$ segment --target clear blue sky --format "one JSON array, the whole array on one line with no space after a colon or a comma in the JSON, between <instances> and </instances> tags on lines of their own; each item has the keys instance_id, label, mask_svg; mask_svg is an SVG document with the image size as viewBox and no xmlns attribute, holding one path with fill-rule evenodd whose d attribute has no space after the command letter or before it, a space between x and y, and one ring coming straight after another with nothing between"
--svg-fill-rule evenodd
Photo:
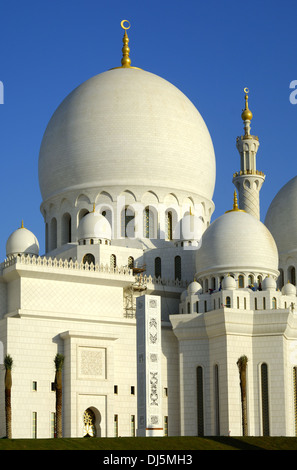
<instances>
[{"instance_id":1,"label":"clear blue sky","mask_svg":"<svg viewBox=\"0 0 297 470\"><path fill-rule=\"evenodd\" d=\"M217 176L214 198L216 209L212 220L231 208L233 193L232 174L239 169L239 158L235 144L237 136L242 134L243 129L240 115L244 104L243 87L250 88L249 103L254 116L252 123L252 133L258 135L260 142L256 167L267 175L261 192L261 219L264 220L267 209L276 192L290 179L297 174L297 106L290 103L290 82L297 79L297 26L297 0L252 0L245 2L234 0L128 0L124 1L76 0L16 0L2 3L0 35L0 80L4 85L4 104L0 104L0 148L1 168L0 200L1 206L0 245L0 260L4 259L6 241L11 232L20 226L22 218L26 227L34 232L44 254L44 223L39 209L41 201L38 180L38 154L43 133L52 114L68 93L85 80L112 67L120 65L122 42L121 19L128 19L132 25L129 33L132 64L165 78L184 92L200 111L211 134L216 154Z\"/></svg>"}]
</instances>

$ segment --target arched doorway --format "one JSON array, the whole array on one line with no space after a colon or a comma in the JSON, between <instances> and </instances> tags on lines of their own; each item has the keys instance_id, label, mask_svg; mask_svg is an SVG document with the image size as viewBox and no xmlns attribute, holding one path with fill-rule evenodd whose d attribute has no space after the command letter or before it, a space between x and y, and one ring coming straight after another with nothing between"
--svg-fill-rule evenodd
<instances>
[{"instance_id":1,"label":"arched doorway","mask_svg":"<svg viewBox=\"0 0 297 470\"><path fill-rule=\"evenodd\" d=\"M87 408L84 412L83 419L83 437L101 437L101 427L100 429L101 416L98 410L90 407L91 408Z\"/></svg>"},{"instance_id":2,"label":"arched doorway","mask_svg":"<svg viewBox=\"0 0 297 470\"><path fill-rule=\"evenodd\" d=\"M95 258L93 254L88 253L86 254L85 254L83 258L83 262L84 264L88 263L89 265L93 263L94 265L95 263Z\"/></svg>"}]
</instances>

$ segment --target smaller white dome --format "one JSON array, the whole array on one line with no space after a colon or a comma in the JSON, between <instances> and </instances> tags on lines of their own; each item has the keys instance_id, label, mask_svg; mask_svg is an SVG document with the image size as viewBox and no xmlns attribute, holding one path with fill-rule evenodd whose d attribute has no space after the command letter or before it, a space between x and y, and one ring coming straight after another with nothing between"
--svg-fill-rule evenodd
<instances>
[{"instance_id":1,"label":"smaller white dome","mask_svg":"<svg viewBox=\"0 0 297 470\"><path fill-rule=\"evenodd\" d=\"M9 237L6 244L6 256L14 255L18 254L22 254L39 255L39 243L35 235L30 231L24 227L22 222L22 227L13 232Z\"/></svg>"},{"instance_id":2,"label":"smaller white dome","mask_svg":"<svg viewBox=\"0 0 297 470\"><path fill-rule=\"evenodd\" d=\"M202 286L196 281L192 281L194 282L190 283L187 289L187 293L190 295L193 295L198 294L202 292Z\"/></svg>"},{"instance_id":3,"label":"smaller white dome","mask_svg":"<svg viewBox=\"0 0 297 470\"><path fill-rule=\"evenodd\" d=\"M107 218L95 211L89 213L82 218L79 224L78 231L78 240L89 239L104 239L111 240L111 227L109 222Z\"/></svg>"},{"instance_id":4,"label":"smaller white dome","mask_svg":"<svg viewBox=\"0 0 297 470\"><path fill-rule=\"evenodd\" d=\"M289 282L283 287L282 291L283 289L283 294L286 295L296 295L296 286L295 286Z\"/></svg>"},{"instance_id":5,"label":"smaller white dome","mask_svg":"<svg viewBox=\"0 0 297 470\"><path fill-rule=\"evenodd\" d=\"M272 277L268 276L267 276L262 283L262 289L265 290L276 290L276 282Z\"/></svg>"},{"instance_id":6,"label":"smaller white dome","mask_svg":"<svg viewBox=\"0 0 297 470\"><path fill-rule=\"evenodd\" d=\"M235 289L236 287L236 283L235 279L231 276L225 276L222 282L222 288L227 290L230 289Z\"/></svg>"},{"instance_id":7,"label":"smaller white dome","mask_svg":"<svg viewBox=\"0 0 297 470\"><path fill-rule=\"evenodd\" d=\"M220 273L225 274L235 272L240 272L248 274L252 272L261 272L266 275L271 274L273 277L278 275L278 251L274 240L269 231L262 222L246 212L233 210L226 213L218 218L207 228L202 237L201 246L196 253L196 277L199 278Z\"/></svg>"}]
</instances>

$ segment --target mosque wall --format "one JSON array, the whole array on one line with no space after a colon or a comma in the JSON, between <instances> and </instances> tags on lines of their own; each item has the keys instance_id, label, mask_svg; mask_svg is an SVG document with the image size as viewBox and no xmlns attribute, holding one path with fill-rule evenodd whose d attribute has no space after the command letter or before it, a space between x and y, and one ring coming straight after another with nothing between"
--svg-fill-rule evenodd
<instances>
[{"instance_id":1,"label":"mosque wall","mask_svg":"<svg viewBox=\"0 0 297 470\"><path fill-rule=\"evenodd\" d=\"M1 330L5 347L14 360L12 397L13 411L12 429L14 438L33 437L33 413L37 416L37 437L42 438L52 437L53 414L55 410L55 393L52 387L55 375L54 360L57 351L65 355L63 374L63 432L65 437L82 437L84 430L83 416L86 409L91 408L95 413L98 436L114 437L115 433L120 436L131 436L133 428L137 434L137 380L136 357L136 320L124 318L122 314L122 289L60 281L29 278L23 277L21 281L21 305L20 316L9 317L2 321ZM178 370L177 341L167 323L162 332L162 383L163 419L170 435L179 435L179 410ZM84 295L90 299L86 303L83 300ZM1 404L0 415L5 413ZM1 435L5 435L5 429L1 429ZM7 326L7 339L5 333Z\"/></svg>"},{"instance_id":2,"label":"mosque wall","mask_svg":"<svg viewBox=\"0 0 297 470\"><path fill-rule=\"evenodd\" d=\"M123 289L110 285L98 285L98 283L75 281L74 280L68 281L63 280L30 278L27 278L22 278L21 302L20 307L30 313L38 315L42 314L46 315L50 314L57 318L62 317L67 317L71 318L72 313L78 320L83 317L97 319L106 317L113 318L118 317L123 318Z\"/></svg>"}]
</instances>

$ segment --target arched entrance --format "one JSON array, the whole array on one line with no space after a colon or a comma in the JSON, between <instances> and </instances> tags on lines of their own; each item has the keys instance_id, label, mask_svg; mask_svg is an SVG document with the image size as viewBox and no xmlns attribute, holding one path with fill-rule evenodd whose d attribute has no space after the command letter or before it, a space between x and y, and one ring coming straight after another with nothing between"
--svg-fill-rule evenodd
<instances>
[{"instance_id":1,"label":"arched entrance","mask_svg":"<svg viewBox=\"0 0 297 470\"><path fill-rule=\"evenodd\" d=\"M101 427L100 429L101 416L98 410L95 408L89 407L91 408L87 408L84 412L83 419L83 437L101 437Z\"/></svg>"}]
</instances>

